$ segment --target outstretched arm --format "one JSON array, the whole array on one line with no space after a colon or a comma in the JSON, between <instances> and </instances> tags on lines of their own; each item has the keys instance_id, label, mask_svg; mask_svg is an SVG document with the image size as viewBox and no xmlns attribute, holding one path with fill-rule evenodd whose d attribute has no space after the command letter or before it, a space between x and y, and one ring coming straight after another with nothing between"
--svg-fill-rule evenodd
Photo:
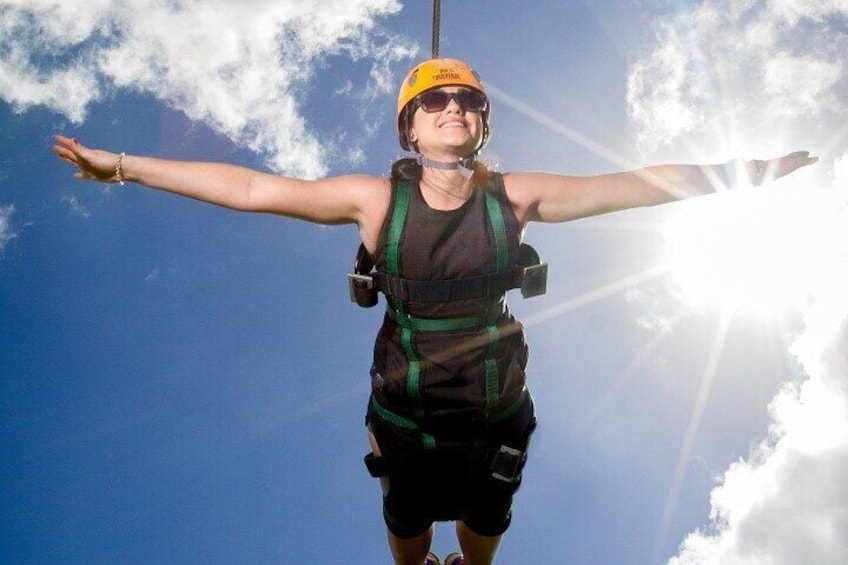
<instances>
[{"instance_id":1,"label":"outstretched arm","mask_svg":"<svg viewBox=\"0 0 848 565\"><path fill-rule=\"evenodd\" d=\"M719 165L657 165L630 171L586 177L579 177L542 173L517 173L504 176L508 193L523 225L530 221L559 222L637 207L654 205L715 192L716 186L734 186L738 177L747 177L752 184L760 184L764 178L777 179L799 168L816 162L817 158L804 151L769 160L740 161Z\"/></svg>"},{"instance_id":2,"label":"outstretched arm","mask_svg":"<svg viewBox=\"0 0 848 565\"><path fill-rule=\"evenodd\" d=\"M289 178L257 171L243 167L220 163L175 161L130 155L122 155L85 147L75 139L56 135L53 151L63 160L77 167L76 178L111 183L130 181L154 188L237 210L255 212L269 212L324 224L357 223L362 226L368 213L368 203L374 201L374 191L383 191L386 180L364 175L350 175L311 181Z\"/></svg>"}]
</instances>

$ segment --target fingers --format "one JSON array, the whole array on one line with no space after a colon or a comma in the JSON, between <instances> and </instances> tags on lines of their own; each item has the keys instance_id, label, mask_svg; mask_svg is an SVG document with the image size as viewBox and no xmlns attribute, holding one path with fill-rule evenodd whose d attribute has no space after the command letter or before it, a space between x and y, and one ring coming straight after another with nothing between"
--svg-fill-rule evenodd
<instances>
[{"instance_id":1,"label":"fingers","mask_svg":"<svg viewBox=\"0 0 848 565\"><path fill-rule=\"evenodd\" d=\"M71 138L61 135L55 135L54 138L55 143L51 150L63 161L78 169L73 176L76 180L97 180L91 173L85 163L85 159L82 155L82 150L85 149L76 138Z\"/></svg>"},{"instance_id":2,"label":"fingers","mask_svg":"<svg viewBox=\"0 0 848 565\"><path fill-rule=\"evenodd\" d=\"M769 169L771 169L771 176L775 180L793 172L798 169L818 162L818 157L811 157L809 151L796 151L774 159L769 160Z\"/></svg>"},{"instance_id":3,"label":"fingers","mask_svg":"<svg viewBox=\"0 0 848 565\"><path fill-rule=\"evenodd\" d=\"M79 142L76 138L69 138L61 135L57 135L53 137L56 143L55 147L61 147L69 151L73 151L82 147Z\"/></svg>"},{"instance_id":4,"label":"fingers","mask_svg":"<svg viewBox=\"0 0 848 565\"><path fill-rule=\"evenodd\" d=\"M61 135L54 136L55 143L56 142L52 148L53 152L62 159L74 165L77 165L76 157L81 146L76 138L68 138Z\"/></svg>"},{"instance_id":5,"label":"fingers","mask_svg":"<svg viewBox=\"0 0 848 565\"><path fill-rule=\"evenodd\" d=\"M781 159L788 160L792 162L797 168L803 166L810 165L818 161L818 157L812 156L811 158L809 151L797 151L788 154Z\"/></svg>"}]
</instances>

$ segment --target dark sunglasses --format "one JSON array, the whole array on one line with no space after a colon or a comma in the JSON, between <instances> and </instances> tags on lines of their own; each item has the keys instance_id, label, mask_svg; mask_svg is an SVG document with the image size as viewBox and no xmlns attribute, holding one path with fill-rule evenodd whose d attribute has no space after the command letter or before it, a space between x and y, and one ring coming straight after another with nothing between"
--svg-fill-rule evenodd
<instances>
[{"instance_id":1,"label":"dark sunglasses","mask_svg":"<svg viewBox=\"0 0 848 565\"><path fill-rule=\"evenodd\" d=\"M422 108L426 113L431 113L443 111L449 104L450 100L454 100L464 111L478 113L486 111L488 107L488 101L485 95L475 90L461 90L453 93L440 90L432 90L423 93L417 97L418 106Z\"/></svg>"}]
</instances>

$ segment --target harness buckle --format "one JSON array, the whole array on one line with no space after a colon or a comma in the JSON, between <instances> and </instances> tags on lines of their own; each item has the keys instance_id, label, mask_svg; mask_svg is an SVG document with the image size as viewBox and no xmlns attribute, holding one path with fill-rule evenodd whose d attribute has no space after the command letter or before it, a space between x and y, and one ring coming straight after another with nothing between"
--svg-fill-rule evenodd
<instances>
[{"instance_id":1,"label":"harness buckle","mask_svg":"<svg viewBox=\"0 0 848 565\"><path fill-rule=\"evenodd\" d=\"M548 263L540 263L535 265L524 267L521 280L521 293L523 298L530 298L545 294L547 286Z\"/></svg>"},{"instance_id":2,"label":"harness buckle","mask_svg":"<svg viewBox=\"0 0 848 565\"><path fill-rule=\"evenodd\" d=\"M511 484L519 482L521 477L521 472L526 457L524 452L502 444L499 449L495 454L491 464L491 478Z\"/></svg>"},{"instance_id":3,"label":"harness buckle","mask_svg":"<svg viewBox=\"0 0 848 565\"><path fill-rule=\"evenodd\" d=\"M354 274L347 274L350 297L351 301L361 307L367 308L376 305L378 301L378 295L372 275Z\"/></svg>"}]
</instances>

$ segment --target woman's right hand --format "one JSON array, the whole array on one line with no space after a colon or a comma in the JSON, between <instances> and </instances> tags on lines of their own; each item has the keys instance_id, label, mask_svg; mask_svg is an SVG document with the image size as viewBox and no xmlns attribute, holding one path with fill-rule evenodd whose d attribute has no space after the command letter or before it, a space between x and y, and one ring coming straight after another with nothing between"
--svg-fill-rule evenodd
<instances>
[{"instance_id":1,"label":"woman's right hand","mask_svg":"<svg viewBox=\"0 0 848 565\"><path fill-rule=\"evenodd\" d=\"M86 148L75 138L70 138L60 135L56 135L53 151L58 157L76 167L78 171L74 174L75 178L83 180L91 180L108 183L115 183L121 181L117 174L117 167L121 155L105 151Z\"/></svg>"}]
</instances>

